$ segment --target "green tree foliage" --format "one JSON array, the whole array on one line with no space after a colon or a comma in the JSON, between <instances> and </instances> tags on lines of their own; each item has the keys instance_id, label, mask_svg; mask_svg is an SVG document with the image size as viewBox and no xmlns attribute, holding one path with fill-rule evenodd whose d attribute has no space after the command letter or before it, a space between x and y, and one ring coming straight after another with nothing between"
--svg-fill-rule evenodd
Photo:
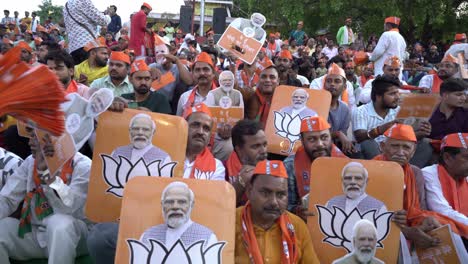
<instances>
[{"instance_id":1,"label":"green tree foliage","mask_svg":"<svg viewBox=\"0 0 468 264\"><path fill-rule=\"evenodd\" d=\"M39 10L36 11L37 15L40 17L40 21L44 22L50 15L52 18L53 23L58 23L63 19L63 15L62 12L63 6L58 6L53 4L51 0L42 0L42 4L38 6Z\"/></svg>"},{"instance_id":2,"label":"green tree foliage","mask_svg":"<svg viewBox=\"0 0 468 264\"><path fill-rule=\"evenodd\" d=\"M356 32L362 32L366 38L372 33L380 34L383 30L383 21L386 16L397 16L401 17L400 31L410 43L418 40L427 41L431 38L435 40L451 40L456 32L465 32L468 24L468 4L466 0L357 0L350 1L340 0L294 0L272 0L268 1L252 0L234 0L233 16L247 17L254 12L259 12L265 15L267 19L267 24L273 24L275 28L270 30L280 30L283 34L288 33L296 27L297 21L301 20L305 21L305 31L310 35L314 35L317 30L327 28L333 37L337 31L344 23L345 18L349 16L353 18L353 27Z\"/></svg>"}]
</instances>

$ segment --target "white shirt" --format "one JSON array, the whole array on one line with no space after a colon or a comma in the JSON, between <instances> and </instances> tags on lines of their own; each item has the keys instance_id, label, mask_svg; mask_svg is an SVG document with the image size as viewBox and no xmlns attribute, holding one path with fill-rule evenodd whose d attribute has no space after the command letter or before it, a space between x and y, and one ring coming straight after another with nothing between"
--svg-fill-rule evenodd
<instances>
[{"instance_id":1,"label":"white shirt","mask_svg":"<svg viewBox=\"0 0 468 264\"><path fill-rule=\"evenodd\" d=\"M351 112L352 113L356 108L356 100L354 94L354 88L352 84L352 83L347 80L346 83L346 90L348 94L349 101L349 105L348 106ZM319 90L324 89L324 79L328 75L323 75L325 76L322 76L312 80L309 87L310 89L314 89ZM341 95L340 98L341 100Z\"/></svg>"},{"instance_id":2,"label":"white shirt","mask_svg":"<svg viewBox=\"0 0 468 264\"><path fill-rule=\"evenodd\" d=\"M216 165L216 169L215 172L210 175L198 175L195 173L194 175L196 179L217 180L225 180L225 168L221 161L215 158ZM190 177L195 161L191 162L187 159L185 159L184 166L184 173L183 178L190 178Z\"/></svg>"},{"instance_id":3,"label":"white shirt","mask_svg":"<svg viewBox=\"0 0 468 264\"><path fill-rule=\"evenodd\" d=\"M367 82L361 90L358 100L360 102L364 104L371 102L371 98L372 84L375 79L372 79L368 81ZM409 90L399 89L399 92L400 94L405 93L410 93L410 91ZM406 85L408 84L404 81L401 81L402 85Z\"/></svg>"},{"instance_id":4,"label":"white shirt","mask_svg":"<svg viewBox=\"0 0 468 264\"><path fill-rule=\"evenodd\" d=\"M184 107L187 102L189 98L191 93L192 93L192 89L183 93L180 97L178 103L176 115L181 116L182 116L184 111ZM208 98L203 96L197 90L195 94L195 96L194 103L196 104L204 102Z\"/></svg>"},{"instance_id":5,"label":"white shirt","mask_svg":"<svg viewBox=\"0 0 468 264\"><path fill-rule=\"evenodd\" d=\"M13 153L5 150L2 148L0 148L0 180L0 191L2 188L6 183L6 182L11 174L12 175L15 171L21 164L22 163L22 159Z\"/></svg>"},{"instance_id":6,"label":"white shirt","mask_svg":"<svg viewBox=\"0 0 468 264\"><path fill-rule=\"evenodd\" d=\"M423 76L420 81L419 83L419 87L426 88L428 88L432 90L433 82L434 79L432 74L428 74L424 76Z\"/></svg>"},{"instance_id":7,"label":"white shirt","mask_svg":"<svg viewBox=\"0 0 468 264\"><path fill-rule=\"evenodd\" d=\"M331 49L327 46L325 46L322 50L322 52L321 53L328 57L328 61L329 60L335 56L338 55L338 49L336 47L332 47L332 49Z\"/></svg>"},{"instance_id":8,"label":"white shirt","mask_svg":"<svg viewBox=\"0 0 468 264\"><path fill-rule=\"evenodd\" d=\"M395 109L389 109L387 115L383 118L376 113L372 101L368 103L357 108L352 114L352 119L353 131L362 130L368 131L376 127L391 121L395 119L397 114L400 109L400 105ZM379 143L384 140L384 136L382 135L374 139Z\"/></svg>"},{"instance_id":9,"label":"white shirt","mask_svg":"<svg viewBox=\"0 0 468 264\"><path fill-rule=\"evenodd\" d=\"M359 203L367 197L367 195L368 194L364 193L356 199L350 199L347 197L346 196L345 207L345 213L348 214L359 205ZM382 214L388 211L385 205L383 205L378 211L376 215L377 216Z\"/></svg>"},{"instance_id":10,"label":"white shirt","mask_svg":"<svg viewBox=\"0 0 468 264\"><path fill-rule=\"evenodd\" d=\"M380 36L379 40L370 57L370 61L374 61L374 76L381 75L383 74L383 69L384 63L386 59L392 56L398 56L402 64L405 59L406 44L405 40L399 32L395 31L386 31ZM400 81L402 75L400 69ZM401 69L404 67L401 65Z\"/></svg>"},{"instance_id":11,"label":"white shirt","mask_svg":"<svg viewBox=\"0 0 468 264\"><path fill-rule=\"evenodd\" d=\"M436 163L435 165L429 166L422 169L422 172L425 179L426 199L427 204L429 210L437 212L442 214L466 225L468 225L468 217L457 211L453 209L445 198L443 192L439 179L437 165ZM464 179L468 181L468 177Z\"/></svg>"}]
</instances>

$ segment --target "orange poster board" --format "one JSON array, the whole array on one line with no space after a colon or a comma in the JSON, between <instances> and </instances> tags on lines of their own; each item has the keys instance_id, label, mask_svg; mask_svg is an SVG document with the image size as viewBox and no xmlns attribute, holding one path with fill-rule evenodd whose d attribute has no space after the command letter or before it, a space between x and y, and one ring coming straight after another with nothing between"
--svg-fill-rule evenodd
<instances>
[{"instance_id":1,"label":"orange poster board","mask_svg":"<svg viewBox=\"0 0 468 264\"><path fill-rule=\"evenodd\" d=\"M399 248L400 230L391 220L392 212L403 208L404 175L401 166L393 162L366 160L354 160L335 158L319 158L314 161L311 167L311 178L309 204L309 211L315 215L308 217L307 222L314 246L321 263L331 263L352 251L353 226L359 220L364 218L374 223L377 229L377 248L375 257L387 263L397 263ZM344 208L347 202L343 189L342 178L341 174L344 166L352 161L361 163L368 171L368 181L364 191L368 195L356 207ZM358 196L358 199L365 196Z\"/></svg>"},{"instance_id":2,"label":"orange poster board","mask_svg":"<svg viewBox=\"0 0 468 264\"><path fill-rule=\"evenodd\" d=\"M438 246L432 247L425 249L416 248L419 261L420 264L447 263L454 264L460 264L460 260L457 253L454 243L452 235L452 231L449 225L445 225L431 231L429 233L431 236L439 238L441 242Z\"/></svg>"},{"instance_id":3,"label":"orange poster board","mask_svg":"<svg viewBox=\"0 0 468 264\"><path fill-rule=\"evenodd\" d=\"M30 136L27 130L27 125L23 121L17 120L17 127L18 135L23 137L30 138Z\"/></svg>"},{"instance_id":4,"label":"orange poster board","mask_svg":"<svg viewBox=\"0 0 468 264\"><path fill-rule=\"evenodd\" d=\"M152 261L166 257L173 260L164 263L219 263L234 264L235 224L235 191L229 183L222 181L165 178L137 177L128 182L123 200L116 257L116 264L131 263L131 255L135 256L133 263L149 263L148 258L153 257L151 263L161 263L160 261ZM167 185L176 181L186 183L193 192L195 199L194 206L190 218L193 222L207 227L216 237L217 242L202 250L206 262L200 261L189 252L181 258L177 251L185 253L190 246L185 244L183 236L181 237L182 245L176 245L168 256L156 256L152 252L163 253L157 250L149 252L150 246L143 243L137 243L148 228L165 223L162 213L161 199L162 193ZM159 241L163 244L153 243L165 248L164 242L153 236L155 240ZM219 259L218 254L221 250L221 262L215 261L212 258ZM184 258L188 256L192 257L189 262ZM171 251L169 247L166 252Z\"/></svg>"},{"instance_id":5,"label":"orange poster board","mask_svg":"<svg viewBox=\"0 0 468 264\"><path fill-rule=\"evenodd\" d=\"M265 130L268 140L268 151L274 153L287 156L296 152L297 149L301 146L300 139L300 125L303 118L317 114L327 120L331 101L331 95L328 91L324 90L305 89L291 86L280 85L275 89L267 121ZM299 113L298 115L292 116L292 93L300 88L310 96L305 104L306 108Z\"/></svg>"},{"instance_id":6,"label":"orange poster board","mask_svg":"<svg viewBox=\"0 0 468 264\"><path fill-rule=\"evenodd\" d=\"M75 144L71 135L65 132L60 137L56 137L45 131L40 129L36 129L35 132L42 150L44 139L48 134L51 140L54 147L54 155L51 157L44 155L46 163L51 175L55 175L56 172L69 160L74 157L77 151L75 147Z\"/></svg>"},{"instance_id":7,"label":"orange poster board","mask_svg":"<svg viewBox=\"0 0 468 264\"><path fill-rule=\"evenodd\" d=\"M126 109L121 113L107 111L100 115L96 132L96 141L94 149L86 210L86 214L89 219L95 222L115 221L120 216L121 199L126 182L136 176L149 176L182 177L187 143L187 123L182 117L142 111L131 109ZM135 144L130 142L131 120L136 114L144 114L149 115L156 126L152 141L153 146L147 145L148 150L144 152L134 151L133 145L141 144L143 135L135 134ZM137 131L144 131L140 127Z\"/></svg>"},{"instance_id":8,"label":"orange poster board","mask_svg":"<svg viewBox=\"0 0 468 264\"><path fill-rule=\"evenodd\" d=\"M240 59L248 64L252 64L254 61L258 53L262 47L263 43L253 38L250 38L246 36L238 29L230 25L229 25L226 30L218 41L217 45L230 52L236 56Z\"/></svg>"},{"instance_id":9,"label":"orange poster board","mask_svg":"<svg viewBox=\"0 0 468 264\"><path fill-rule=\"evenodd\" d=\"M151 85L153 90L156 91L169 84L176 81L176 80L172 72L169 71L164 74L161 75L158 80L153 81Z\"/></svg>"},{"instance_id":10,"label":"orange poster board","mask_svg":"<svg viewBox=\"0 0 468 264\"><path fill-rule=\"evenodd\" d=\"M212 115L213 123L214 121L212 131L215 132L217 131L218 125L223 124L229 124L232 128L240 119L241 121L244 117L244 108L238 107L234 107L223 109L225 108L219 107L209 107L210 111Z\"/></svg>"},{"instance_id":11,"label":"orange poster board","mask_svg":"<svg viewBox=\"0 0 468 264\"><path fill-rule=\"evenodd\" d=\"M408 117L429 119L433 112L439 101L439 94L409 94L404 97L402 102L400 106L400 110L397 115L397 118L408 118Z\"/></svg>"}]
</instances>

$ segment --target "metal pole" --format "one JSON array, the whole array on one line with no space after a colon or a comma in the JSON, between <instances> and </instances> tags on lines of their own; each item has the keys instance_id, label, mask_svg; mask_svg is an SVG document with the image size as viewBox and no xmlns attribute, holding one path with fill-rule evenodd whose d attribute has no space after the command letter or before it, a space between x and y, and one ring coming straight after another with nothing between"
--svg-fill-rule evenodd
<instances>
[{"instance_id":1,"label":"metal pole","mask_svg":"<svg viewBox=\"0 0 468 264\"><path fill-rule=\"evenodd\" d=\"M201 37L204 36L204 26L205 10L205 0L201 0L200 3L200 32L199 34Z\"/></svg>"}]
</instances>

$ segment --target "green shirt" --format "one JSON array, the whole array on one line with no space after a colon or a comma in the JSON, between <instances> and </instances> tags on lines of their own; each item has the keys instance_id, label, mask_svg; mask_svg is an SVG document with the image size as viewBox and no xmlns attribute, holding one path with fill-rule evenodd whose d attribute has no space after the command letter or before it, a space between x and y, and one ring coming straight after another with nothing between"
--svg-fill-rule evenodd
<instances>
[{"instance_id":1,"label":"green shirt","mask_svg":"<svg viewBox=\"0 0 468 264\"><path fill-rule=\"evenodd\" d=\"M130 82L128 76L117 86L112 82L110 76L106 76L95 80L91 83L90 88L107 88L113 91L114 96L120 96L123 94L131 93L134 91L133 86Z\"/></svg>"},{"instance_id":2,"label":"green shirt","mask_svg":"<svg viewBox=\"0 0 468 264\"><path fill-rule=\"evenodd\" d=\"M147 108L154 112L166 114L171 114L171 108L167 98L163 93L150 91L150 94L145 101L138 102L138 106ZM123 94L122 97L129 100L135 100L135 93L126 93L128 94Z\"/></svg>"}]
</instances>

